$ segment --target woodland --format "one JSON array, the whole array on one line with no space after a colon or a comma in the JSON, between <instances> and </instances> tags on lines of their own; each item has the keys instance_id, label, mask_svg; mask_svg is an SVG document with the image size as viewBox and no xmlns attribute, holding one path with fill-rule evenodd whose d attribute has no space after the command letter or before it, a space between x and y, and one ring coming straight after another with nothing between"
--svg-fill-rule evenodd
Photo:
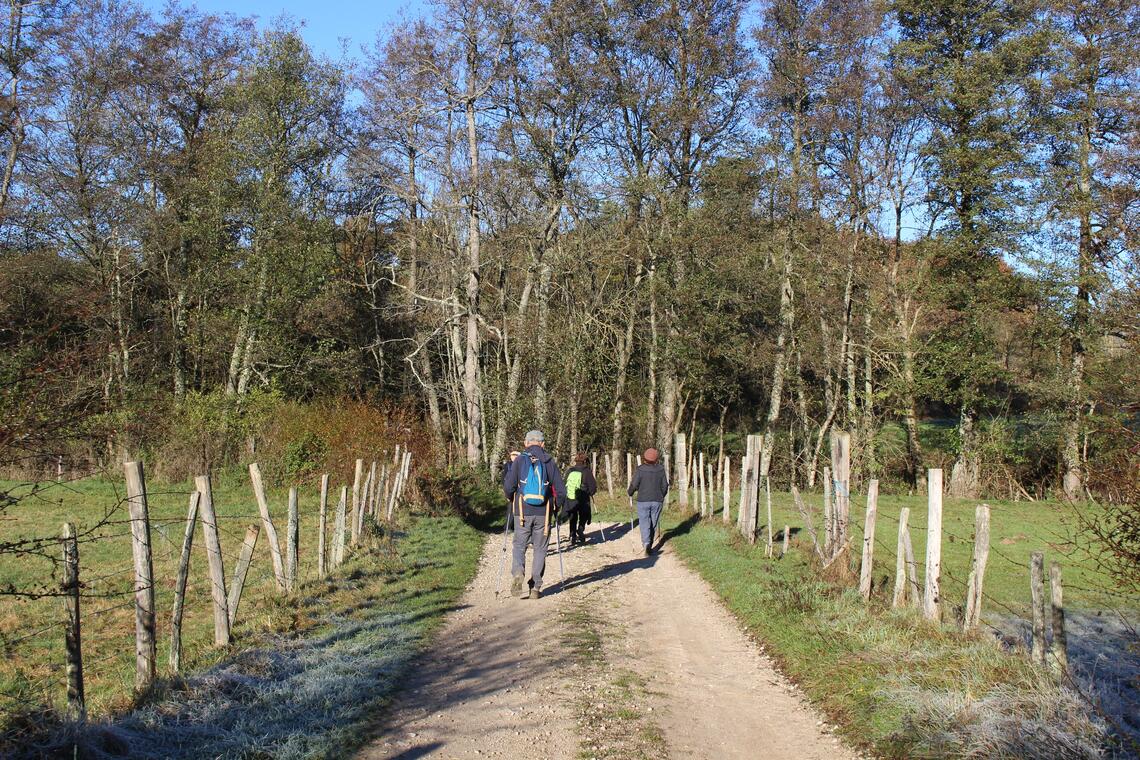
<instances>
[{"instance_id":1,"label":"woodland","mask_svg":"<svg viewBox=\"0 0 1140 760\"><path fill-rule=\"evenodd\" d=\"M853 480L875 477L898 492L921 491L926 467L945 467L950 495L1136 502L1140 189L1140 8L1130 0L766 0L442 0L335 59L312 51L296 23L214 15L175 3L157 14L125 0L9 0L1 22L0 183L0 462L12 473L101 470L138 451L169 464L171 476L236 463L270 426L287 431L298 468L330 449L332 409L367 408L406 422L440 458L491 473L527 428L542 428L554 450L612 452L620 474L625 454L685 433L702 450L741 452L746 433L764 434L760 476L808 488L820 481L831 430L853 434Z\"/></svg>"}]
</instances>

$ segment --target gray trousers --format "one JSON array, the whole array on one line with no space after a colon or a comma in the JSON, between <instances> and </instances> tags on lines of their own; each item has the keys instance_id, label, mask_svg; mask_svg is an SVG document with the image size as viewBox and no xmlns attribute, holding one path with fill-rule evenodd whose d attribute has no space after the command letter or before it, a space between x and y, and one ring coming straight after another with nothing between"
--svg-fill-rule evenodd
<instances>
[{"instance_id":1,"label":"gray trousers","mask_svg":"<svg viewBox=\"0 0 1140 760\"><path fill-rule=\"evenodd\" d=\"M663 505L661 501L649 502L637 501L636 507L643 546L652 546L653 538L659 526Z\"/></svg>"},{"instance_id":2,"label":"gray trousers","mask_svg":"<svg viewBox=\"0 0 1140 760\"><path fill-rule=\"evenodd\" d=\"M512 576L522 576L525 571L525 558L527 546L533 544L533 555L530 585L536 590L541 590L549 536L544 535L544 515L526 516L521 525L517 513L515 517L515 529L513 542Z\"/></svg>"}]
</instances>

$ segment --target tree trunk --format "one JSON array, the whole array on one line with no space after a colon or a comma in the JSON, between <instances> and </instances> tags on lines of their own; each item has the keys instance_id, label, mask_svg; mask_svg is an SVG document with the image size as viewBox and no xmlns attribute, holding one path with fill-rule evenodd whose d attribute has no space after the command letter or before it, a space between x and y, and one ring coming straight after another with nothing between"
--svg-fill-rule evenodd
<instances>
[{"instance_id":1,"label":"tree trunk","mask_svg":"<svg viewBox=\"0 0 1140 760\"><path fill-rule=\"evenodd\" d=\"M776 423L779 419L787 361L787 343L794 327L794 306L792 284L793 271L791 230L785 231L779 314L780 324L777 341L767 414L765 422L757 483L768 476L774 444Z\"/></svg>"},{"instance_id":2,"label":"tree trunk","mask_svg":"<svg viewBox=\"0 0 1140 760\"><path fill-rule=\"evenodd\" d=\"M960 452L952 468L949 494L956 498L978 498L980 490L980 463L977 448L976 415L975 409L964 403L960 412L959 428Z\"/></svg>"},{"instance_id":3,"label":"tree trunk","mask_svg":"<svg viewBox=\"0 0 1140 760\"><path fill-rule=\"evenodd\" d=\"M476 118L476 80L478 73L478 57L474 35L468 37L465 109L470 177L467 206L468 226L468 255L466 279L466 332L464 350L463 387L466 410L466 457L470 466L478 466L483 460L483 426L481 402L480 373L481 347L479 327L481 252L481 234L478 198L479 192L479 151Z\"/></svg>"}]
</instances>

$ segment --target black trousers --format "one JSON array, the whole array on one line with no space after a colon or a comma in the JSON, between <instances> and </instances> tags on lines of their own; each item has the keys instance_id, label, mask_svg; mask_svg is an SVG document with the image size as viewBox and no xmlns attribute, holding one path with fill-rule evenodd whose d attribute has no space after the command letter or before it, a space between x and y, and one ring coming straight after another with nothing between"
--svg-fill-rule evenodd
<instances>
[{"instance_id":1,"label":"black trousers","mask_svg":"<svg viewBox=\"0 0 1140 760\"><path fill-rule=\"evenodd\" d=\"M579 539L584 539L584 533L586 525L590 522L591 516L591 511L589 501L580 500L582 501L567 501L566 506L566 510L569 517L569 527L571 538L576 537Z\"/></svg>"}]
</instances>

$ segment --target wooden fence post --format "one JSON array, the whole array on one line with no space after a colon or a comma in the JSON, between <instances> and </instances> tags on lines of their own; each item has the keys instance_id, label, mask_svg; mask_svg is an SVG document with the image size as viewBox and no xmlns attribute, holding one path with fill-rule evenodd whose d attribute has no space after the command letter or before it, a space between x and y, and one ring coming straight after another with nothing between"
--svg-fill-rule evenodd
<instances>
[{"instance_id":1,"label":"wooden fence post","mask_svg":"<svg viewBox=\"0 0 1140 760\"><path fill-rule=\"evenodd\" d=\"M849 433L842 431L833 431L831 435L832 455L832 473L834 480L836 529L836 551L840 550L847 542L850 530L850 447L851 437Z\"/></svg>"},{"instance_id":2,"label":"wooden fence post","mask_svg":"<svg viewBox=\"0 0 1140 760\"><path fill-rule=\"evenodd\" d=\"M774 553L773 536L773 528L772 523L773 519L772 508L770 484L770 478L765 477L765 493L767 513L767 533L766 556L771 559Z\"/></svg>"},{"instance_id":3,"label":"wooden fence post","mask_svg":"<svg viewBox=\"0 0 1140 760\"><path fill-rule=\"evenodd\" d=\"M137 692L143 692L152 685L156 675L156 647L154 582L147 495L142 462L133 461L124 463L126 478L126 487L130 517L135 575L136 640L136 668L135 687Z\"/></svg>"},{"instance_id":4,"label":"wooden fence post","mask_svg":"<svg viewBox=\"0 0 1140 760\"><path fill-rule=\"evenodd\" d=\"M318 577L323 578L326 574L326 539L327 507L329 480L329 475L326 473L321 476L318 524Z\"/></svg>"},{"instance_id":5,"label":"wooden fence post","mask_svg":"<svg viewBox=\"0 0 1140 760\"><path fill-rule=\"evenodd\" d=\"M989 528L990 508L984 504L976 507L974 549L967 589L963 627L965 631L975 630L979 625L982 607L985 574L989 550L990 532Z\"/></svg>"},{"instance_id":6,"label":"wooden fence post","mask_svg":"<svg viewBox=\"0 0 1140 760\"><path fill-rule=\"evenodd\" d=\"M256 523L252 523L247 528L231 584L228 601L228 621L231 631L235 623L239 605L248 571L260 529Z\"/></svg>"},{"instance_id":7,"label":"wooden fence post","mask_svg":"<svg viewBox=\"0 0 1140 760\"><path fill-rule=\"evenodd\" d=\"M907 563L906 544L909 538L909 508L902 508L898 520L898 532L896 550L896 565L892 604L892 608L897 609L906 603L909 580Z\"/></svg>"},{"instance_id":8,"label":"wooden fence post","mask_svg":"<svg viewBox=\"0 0 1140 760\"><path fill-rule=\"evenodd\" d=\"M830 467L825 466L823 471L824 501L824 552L828 560L834 555L836 545L834 507L832 497L834 489L834 483L832 479Z\"/></svg>"},{"instance_id":9,"label":"wooden fence post","mask_svg":"<svg viewBox=\"0 0 1140 760\"><path fill-rule=\"evenodd\" d=\"M377 477L377 463L373 460L363 486L361 501L361 510L356 516L359 526L357 530L358 535L363 527L363 522L364 516L370 514L373 506L373 492Z\"/></svg>"},{"instance_id":10,"label":"wooden fence post","mask_svg":"<svg viewBox=\"0 0 1140 760\"><path fill-rule=\"evenodd\" d=\"M355 465L354 480L352 488L351 515L350 523L351 535L351 542L354 546L359 540L359 531L357 518L357 514L360 508L360 502L363 474L363 459L355 459Z\"/></svg>"},{"instance_id":11,"label":"wooden fence post","mask_svg":"<svg viewBox=\"0 0 1140 760\"><path fill-rule=\"evenodd\" d=\"M633 478L632 456L631 452L626 452L626 468L625 473L626 477L627 489Z\"/></svg>"},{"instance_id":12,"label":"wooden fence post","mask_svg":"<svg viewBox=\"0 0 1140 760\"><path fill-rule=\"evenodd\" d=\"M182 622L185 600L185 593L188 577L194 533L202 493L195 491L190 496L188 513L176 579L171 624L171 639L169 655L169 664L172 672L178 673L181 667L182 633Z\"/></svg>"},{"instance_id":13,"label":"wooden fence post","mask_svg":"<svg viewBox=\"0 0 1140 760\"><path fill-rule=\"evenodd\" d=\"M607 491L610 498L613 498L613 465L611 452L607 451L604 455L605 474L606 478Z\"/></svg>"},{"instance_id":14,"label":"wooden fence post","mask_svg":"<svg viewBox=\"0 0 1140 760\"><path fill-rule=\"evenodd\" d=\"M781 558L787 555L789 549L790 531L790 525L785 524L782 539Z\"/></svg>"},{"instance_id":15,"label":"wooden fence post","mask_svg":"<svg viewBox=\"0 0 1140 760\"><path fill-rule=\"evenodd\" d=\"M942 469L929 469L928 474L928 516L924 594L923 601L924 616L930 620L939 621L941 617L941 598L940 589L941 567L942 511Z\"/></svg>"},{"instance_id":16,"label":"wooden fence post","mask_svg":"<svg viewBox=\"0 0 1140 760\"><path fill-rule=\"evenodd\" d=\"M1032 633L1031 660L1035 663L1044 665L1046 648L1045 635L1045 607L1046 601L1044 591L1044 557L1042 552L1032 552L1030 562L1030 582L1032 613Z\"/></svg>"},{"instance_id":17,"label":"wooden fence post","mask_svg":"<svg viewBox=\"0 0 1140 760\"><path fill-rule=\"evenodd\" d=\"M594 476L596 482L598 471L597 465L598 459L597 452L592 450L591 455L591 472Z\"/></svg>"},{"instance_id":18,"label":"wooden fence post","mask_svg":"<svg viewBox=\"0 0 1140 760\"><path fill-rule=\"evenodd\" d=\"M275 580L278 593L284 593L287 589L283 559L277 531L272 521L261 472L258 463L254 462L249 465L249 471L252 484L264 528L266 533L272 561Z\"/></svg>"},{"instance_id":19,"label":"wooden fence post","mask_svg":"<svg viewBox=\"0 0 1140 760\"><path fill-rule=\"evenodd\" d=\"M348 489L345 485L341 490L340 498L334 520L333 554L332 567L337 567L343 563L344 558L347 502L348 496Z\"/></svg>"},{"instance_id":20,"label":"wooden fence post","mask_svg":"<svg viewBox=\"0 0 1140 760\"><path fill-rule=\"evenodd\" d=\"M726 456L722 470L723 482L723 512L722 519L724 524L729 524L731 521L731 495L730 491L731 479L731 458Z\"/></svg>"},{"instance_id":21,"label":"wooden fence post","mask_svg":"<svg viewBox=\"0 0 1140 760\"><path fill-rule=\"evenodd\" d=\"M1057 674L1063 677L1068 670L1067 641L1063 600L1062 571L1060 563L1054 561L1050 563L1051 598L1052 606L1052 626L1053 636L1050 651L1050 661Z\"/></svg>"},{"instance_id":22,"label":"wooden fence post","mask_svg":"<svg viewBox=\"0 0 1140 760\"><path fill-rule=\"evenodd\" d=\"M374 519L378 520L382 517L386 517L386 511L385 507L386 503L385 494L387 489L390 476L390 466L385 462L381 467L379 481L374 490L375 491L372 512Z\"/></svg>"},{"instance_id":23,"label":"wooden fence post","mask_svg":"<svg viewBox=\"0 0 1140 760\"><path fill-rule=\"evenodd\" d=\"M215 646L228 646L230 642L230 632L227 597L223 559L221 550L215 509L212 500L212 487L209 474L195 477L196 490L201 494L200 500L201 520L206 548L211 587L211 597L213 601Z\"/></svg>"},{"instance_id":24,"label":"wooden fence post","mask_svg":"<svg viewBox=\"0 0 1140 760\"><path fill-rule=\"evenodd\" d=\"M705 479L706 487L708 492L709 512L710 517L715 515L715 510L717 490L717 482L715 478L713 465L710 459L706 466Z\"/></svg>"},{"instance_id":25,"label":"wooden fence post","mask_svg":"<svg viewBox=\"0 0 1140 760\"><path fill-rule=\"evenodd\" d=\"M68 716L74 721L85 721L86 713L81 645L80 589L78 544L75 526L71 523L64 523L61 536L64 567L63 591L66 611L66 624L65 639Z\"/></svg>"},{"instance_id":26,"label":"wooden fence post","mask_svg":"<svg viewBox=\"0 0 1140 760\"><path fill-rule=\"evenodd\" d=\"M877 479L872 479L868 485L867 503L865 517L862 557L860 575L860 593L866 601L871 595L874 543L877 514L878 487L879 483Z\"/></svg>"},{"instance_id":27,"label":"wooden fence post","mask_svg":"<svg viewBox=\"0 0 1140 760\"><path fill-rule=\"evenodd\" d=\"M288 502L288 515L286 535L286 576L287 588L290 593L295 590L298 572L299 548L299 513L297 488L291 487L289 491Z\"/></svg>"},{"instance_id":28,"label":"wooden fence post","mask_svg":"<svg viewBox=\"0 0 1140 760\"><path fill-rule=\"evenodd\" d=\"M689 496L688 491L689 485L687 469L687 445L685 433L676 433L674 447L674 461L676 468L676 480L678 492L679 505L683 510L687 510Z\"/></svg>"},{"instance_id":29,"label":"wooden fence post","mask_svg":"<svg viewBox=\"0 0 1140 760\"><path fill-rule=\"evenodd\" d=\"M697 489L697 500L701 507L701 517L705 517L708 512L709 507L708 500L705 495L705 452L701 451L699 456L695 458L695 466L698 471L694 473L693 484Z\"/></svg>"}]
</instances>

